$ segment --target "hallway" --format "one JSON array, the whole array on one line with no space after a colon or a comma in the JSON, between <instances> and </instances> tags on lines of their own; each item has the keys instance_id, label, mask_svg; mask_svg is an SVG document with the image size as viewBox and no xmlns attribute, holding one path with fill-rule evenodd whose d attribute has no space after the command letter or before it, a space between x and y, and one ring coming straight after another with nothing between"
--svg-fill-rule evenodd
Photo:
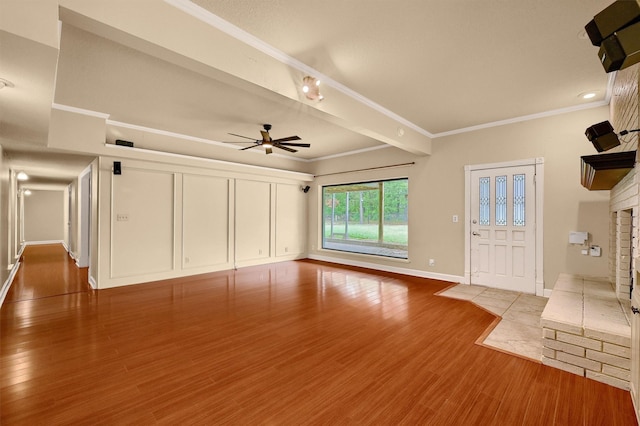
<instances>
[{"instance_id":1,"label":"hallway","mask_svg":"<svg viewBox=\"0 0 640 426\"><path fill-rule=\"evenodd\" d=\"M7 294L4 303L9 303L84 292L92 290L88 284L87 268L78 268L67 252L61 244L47 244L45 245L30 245L24 249L21 259L21 265Z\"/></svg>"}]
</instances>

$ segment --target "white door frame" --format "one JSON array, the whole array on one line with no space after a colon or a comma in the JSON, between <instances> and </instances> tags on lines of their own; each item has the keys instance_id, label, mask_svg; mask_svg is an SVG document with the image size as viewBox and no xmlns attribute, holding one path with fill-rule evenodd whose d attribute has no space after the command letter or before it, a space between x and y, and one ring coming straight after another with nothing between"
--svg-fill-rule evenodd
<instances>
[{"instance_id":1,"label":"white door frame","mask_svg":"<svg viewBox=\"0 0 640 426\"><path fill-rule=\"evenodd\" d=\"M500 168L505 167L524 166L533 165L535 168L535 177L536 181L535 190L536 215L535 234L536 247L535 250L535 284L537 296L544 296L543 255L543 218L544 172L544 158L540 157L536 158L499 163L468 165L464 166L465 172L465 261L464 284L471 284L471 237L470 239L471 227L470 221L471 215L471 172L477 170Z\"/></svg>"}]
</instances>

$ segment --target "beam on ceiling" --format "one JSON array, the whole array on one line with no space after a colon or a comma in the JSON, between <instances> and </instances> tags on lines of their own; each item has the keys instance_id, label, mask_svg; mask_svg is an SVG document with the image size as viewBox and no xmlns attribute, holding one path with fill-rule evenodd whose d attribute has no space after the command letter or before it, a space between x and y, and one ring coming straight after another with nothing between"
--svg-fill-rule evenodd
<instances>
[{"instance_id":1,"label":"beam on ceiling","mask_svg":"<svg viewBox=\"0 0 640 426\"><path fill-rule=\"evenodd\" d=\"M267 96L285 104L295 103L307 112L344 128L418 155L429 155L431 151L431 138L423 131L389 112L345 91L342 87L323 86L324 101L318 103L306 100L300 87L303 78L308 71L268 52L262 51L194 16L180 11L166 1L149 1L122 2L114 8L109 0L60 0L60 19L66 23L210 77L260 96Z\"/></svg>"}]
</instances>

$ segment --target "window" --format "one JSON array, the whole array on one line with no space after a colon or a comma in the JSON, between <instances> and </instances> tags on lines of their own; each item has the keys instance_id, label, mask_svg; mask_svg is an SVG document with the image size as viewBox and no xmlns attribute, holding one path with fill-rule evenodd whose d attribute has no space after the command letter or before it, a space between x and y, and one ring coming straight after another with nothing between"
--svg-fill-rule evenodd
<instances>
[{"instance_id":1,"label":"window","mask_svg":"<svg viewBox=\"0 0 640 426\"><path fill-rule=\"evenodd\" d=\"M346 184L323 187L322 248L341 251L408 259L408 179L403 179Z\"/></svg>"}]
</instances>

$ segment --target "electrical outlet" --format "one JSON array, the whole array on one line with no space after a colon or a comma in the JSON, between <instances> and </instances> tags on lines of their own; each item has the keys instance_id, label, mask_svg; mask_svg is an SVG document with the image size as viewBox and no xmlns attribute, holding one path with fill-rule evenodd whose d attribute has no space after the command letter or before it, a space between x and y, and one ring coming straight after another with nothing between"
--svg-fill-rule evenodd
<instances>
[{"instance_id":1,"label":"electrical outlet","mask_svg":"<svg viewBox=\"0 0 640 426\"><path fill-rule=\"evenodd\" d=\"M453 215L452 218L452 222L454 223L458 223L459 219L458 215Z\"/></svg>"},{"instance_id":2,"label":"electrical outlet","mask_svg":"<svg viewBox=\"0 0 640 426\"><path fill-rule=\"evenodd\" d=\"M428 263L430 267L431 266L435 266L435 259L429 259Z\"/></svg>"},{"instance_id":3,"label":"electrical outlet","mask_svg":"<svg viewBox=\"0 0 640 426\"><path fill-rule=\"evenodd\" d=\"M129 219L128 214L117 214L117 221L128 221Z\"/></svg>"}]
</instances>

